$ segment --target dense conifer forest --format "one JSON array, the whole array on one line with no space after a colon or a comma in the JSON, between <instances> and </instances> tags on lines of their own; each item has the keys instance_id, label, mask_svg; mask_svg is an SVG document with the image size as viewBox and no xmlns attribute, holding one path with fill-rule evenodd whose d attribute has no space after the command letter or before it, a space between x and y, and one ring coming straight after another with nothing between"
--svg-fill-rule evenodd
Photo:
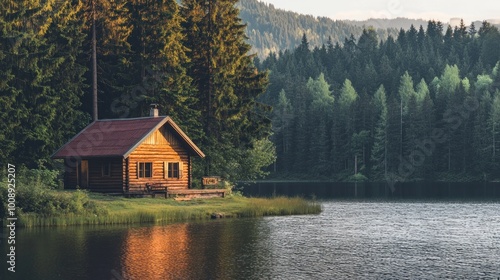
<instances>
[{"instance_id":1,"label":"dense conifer forest","mask_svg":"<svg viewBox=\"0 0 500 280\"><path fill-rule=\"evenodd\" d=\"M495 180L499 178L500 150L500 53L500 34L498 28L485 22L479 27L462 25L444 29L441 22L429 21L427 26L412 27L407 30L401 29L397 37L390 36L382 42L374 29L365 29L359 38L349 37L341 44L330 42L320 47L310 48L307 35L303 35L301 44L292 50L273 53L261 62L257 59L258 68L270 70L270 84L262 101L273 106L273 140L276 145L278 158L274 168L279 175L296 178L325 178L341 180Z\"/></svg>"},{"instance_id":2,"label":"dense conifer forest","mask_svg":"<svg viewBox=\"0 0 500 280\"><path fill-rule=\"evenodd\" d=\"M435 21L401 30L365 28L344 23L287 13L254 1L157 0L23 1L8 0L0 3L0 115L0 163L11 162L31 168L53 168L58 166L48 158L53 152L93 120L96 111L99 119L148 116L149 103L159 103L161 114L172 116L209 157L197 163L196 174L217 174L232 180L249 180L264 175L263 166L276 177L348 180L495 180L499 178L500 151L500 35L498 28L486 22L479 25L449 27ZM266 42L258 56L248 43L253 40ZM270 12L283 16L283 21L268 25ZM315 28L302 28L314 23Z\"/></svg>"},{"instance_id":3,"label":"dense conifer forest","mask_svg":"<svg viewBox=\"0 0 500 280\"><path fill-rule=\"evenodd\" d=\"M48 157L94 119L125 118L147 116L149 104L158 103L161 114L172 116L207 155L206 161L198 162L195 171L199 174L220 175L232 180L253 178L263 174L260 167L269 165L274 159L274 147L268 139L271 125L266 113L272 108L258 102L256 98L263 93L268 82L267 71L259 72L254 66L244 34L245 26L241 22L235 0L219 1L184 0L179 3L174 0L149 1L145 0L75 0L67 1L7 0L0 3L0 112L2 120L0 127L0 162L5 166L9 163L34 168L54 168L55 164Z\"/></svg>"}]
</instances>

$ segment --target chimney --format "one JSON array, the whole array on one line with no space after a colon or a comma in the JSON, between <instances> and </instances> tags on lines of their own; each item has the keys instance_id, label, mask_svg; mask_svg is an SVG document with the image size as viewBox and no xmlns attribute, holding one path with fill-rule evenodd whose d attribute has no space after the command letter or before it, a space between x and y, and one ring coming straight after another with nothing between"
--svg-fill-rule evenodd
<instances>
[{"instance_id":1,"label":"chimney","mask_svg":"<svg viewBox=\"0 0 500 280\"><path fill-rule=\"evenodd\" d=\"M150 104L150 117L157 117L159 116L158 105L159 104L154 103L152 104Z\"/></svg>"}]
</instances>

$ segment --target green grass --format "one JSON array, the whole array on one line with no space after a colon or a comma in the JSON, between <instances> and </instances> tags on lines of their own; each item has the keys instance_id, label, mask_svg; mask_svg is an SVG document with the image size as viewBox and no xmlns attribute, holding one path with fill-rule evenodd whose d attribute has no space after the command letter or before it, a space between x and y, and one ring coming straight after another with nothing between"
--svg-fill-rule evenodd
<instances>
[{"instance_id":1,"label":"green grass","mask_svg":"<svg viewBox=\"0 0 500 280\"><path fill-rule=\"evenodd\" d=\"M58 215L44 215L32 213L23 213L19 215L19 224L24 227L82 225L82 224L95 225L146 223L158 224L179 221L210 219L213 214L224 217L251 217L283 215L317 214L321 212L321 205L316 202L306 200L302 198L289 198L285 197L269 198L249 198L238 196L223 198L197 199L189 201L176 201L172 199L128 198L89 193L89 203L92 207L92 211L83 211L76 213L66 213Z\"/></svg>"}]
</instances>

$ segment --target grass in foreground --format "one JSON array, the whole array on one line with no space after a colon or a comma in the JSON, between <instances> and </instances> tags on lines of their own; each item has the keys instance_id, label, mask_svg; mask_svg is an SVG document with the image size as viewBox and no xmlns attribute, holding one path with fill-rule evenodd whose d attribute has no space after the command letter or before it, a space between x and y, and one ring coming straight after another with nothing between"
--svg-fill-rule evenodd
<instances>
[{"instance_id":1,"label":"grass in foreground","mask_svg":"<svg viewBox=\"0 0 500 280\"><path fill-rule=\"evenodd\" d=\"M117 224L148 223L160 224L168 222L192 220L208 219L215 215L219 217L251 217L284 215L317 214L321 212L321 207L319 203L299 198L278 197L274 198L250 198L235 196L224 198L198 199L188 201L177 201L170 199L132 198L116 197L92 193L88 193L88 202L92 207L92 211L85 211L77 213L68 213L52 215L25 213L19 215L19 222L21 226L29 227L40 226L62 226L87 224L91 225L100 224L104 225ZM71 195L66 192L60 195Z\"/></svg>"}]
</instances>

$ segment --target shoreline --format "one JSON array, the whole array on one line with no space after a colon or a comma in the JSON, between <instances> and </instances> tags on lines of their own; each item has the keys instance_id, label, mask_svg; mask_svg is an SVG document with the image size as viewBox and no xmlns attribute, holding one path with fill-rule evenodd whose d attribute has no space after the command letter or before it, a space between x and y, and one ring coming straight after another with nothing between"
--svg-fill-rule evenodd
<instances>
[{"instance_id":1,"label":"shoreline","mask_svg":"<svg viewBox=\"0 0 500 280\"><path fill-rule=\"evenodd\" d=\"M75 214L71 213L50 216L32 213L19 213L17 227L41 227L83 225L105 225L128 224L160 224L174 222L205 220L219 218L236 218L293 215L318 214L322 212L321 205L317 202L298 197L290 198L286 197L266 198L257 198L238 196L234 196L223 198L195 199L187 201L177 201L172 199L156 198L132 198L116 197L92 193L89 196L89 202L95 205L96 211Z\"/></svg>"}]
</instances>

